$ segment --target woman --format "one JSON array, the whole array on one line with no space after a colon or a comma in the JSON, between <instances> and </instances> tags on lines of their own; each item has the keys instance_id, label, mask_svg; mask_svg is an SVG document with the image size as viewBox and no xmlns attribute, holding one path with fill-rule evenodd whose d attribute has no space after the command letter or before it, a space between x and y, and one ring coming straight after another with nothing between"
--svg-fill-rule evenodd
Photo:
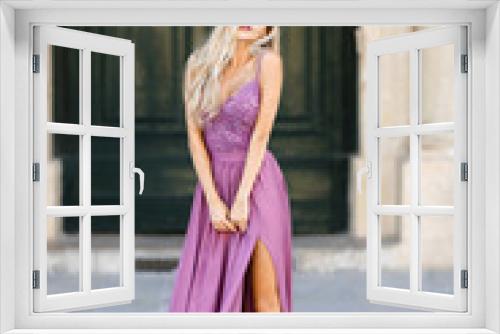
<instances>
[{"instance_id":1,"label":"woman","mask_svg":"<svg viewBox=\"0 0 500 334\"><path fill-rule=\"evenodd\" d=\"M282 61L279 51L279 27L269 26L216 26L206 43L192 53L188 59L184 79L185 112L190 152L198 178L194 193L186 237L174 279L173 294L168 308L172 312L291 312L291 219L287 183L276 160L267 145L278 108L282 82Z\"/></svg>"}]
</instances>

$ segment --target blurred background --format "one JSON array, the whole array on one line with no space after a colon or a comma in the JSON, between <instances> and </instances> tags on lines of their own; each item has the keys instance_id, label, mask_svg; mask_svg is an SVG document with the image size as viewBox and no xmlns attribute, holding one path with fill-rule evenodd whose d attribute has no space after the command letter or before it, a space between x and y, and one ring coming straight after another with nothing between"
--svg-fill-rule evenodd
<instances>
[{"instance_id":1,"label":"blurred background","mask_svg":"<svg viewBox=\"0 0 500 334\"><path fill-rule=\"evenodd\" d=\"M269 145L284 172L288 184L293 218L293 303L295 312L347 312L410 311L414 310L374 304L366 301L366 192L356 193L355 174L365 163L364 140L365 56L367 43L380 38L427 29L433 26L288 26L281 28L281 50L284 63L284 81L280 107ZM186 230L196 178L187 146L181 85L185 62L192 50L207 38L212 27L66 27L132 40L136 49L135 107L136 165L146 173L144 195L135 197L136 213L136 299L131 304L95 309L89 312L166 312L171 292L173 276ZM78 290L79 218L49 218L48 235L48 290L52 294ZM422 85L425 96L423 117L430 122L452 121L453 50L445 47L426 49L422 68L427 74ZM452 293L453 284L452 267L452 217L439 224L432 224L433 216L422 222L422 241L426 246L422 255L424 288L429 291ZM49 138L49 205L79 205L79 140L52 134ZM432 204L453 205L452 181L439 176L451 172L453 137L446 135L424 137L421 143L422 163L419 171L423 174L422 195L425 201ZM79 122L68 110L79 110L79 53L75 50L54 46L51 50L52 68L51 106L53 122ZM408 53L385 55L380 62L382 122L386 125L408 124L409 78ZM120 63L118 57L93 52L92 57L92 111L93 124L115 126L119 124L119 83ZM92 289L119 285L119 216L92 217ZM119 159L119 139L93 137L92 142L92 204L120 204ZM384 217L382 233L382 259L384 285L409 288L409 234L403 217ZM383 185L382 204L407 204L409 196L409 141L405 138L393 138L382 144L381 181Z\"/></svg>"}]
</instances>

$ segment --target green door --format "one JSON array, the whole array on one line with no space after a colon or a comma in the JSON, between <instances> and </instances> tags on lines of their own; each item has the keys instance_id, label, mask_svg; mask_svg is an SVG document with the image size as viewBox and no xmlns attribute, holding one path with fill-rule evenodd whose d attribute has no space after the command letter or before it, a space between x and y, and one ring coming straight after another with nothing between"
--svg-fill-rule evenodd
<instances>
[{"instance_id":1,"label":"green door","mask_svg":"<svg viewBox=\"0 0 500 334\"><path fill-rule=\"evenodd\" d=\"M355 27L326 27L281 27L281 51L284 63L284 85L278 114L270 142L270 147L284 172L290 193L294 233L336 233L347 231L349 214L349 183L350 159L357 149L357 58L355 40ZM144 194L136 197L136 234L158 234L185 233L190 211L196 177L187 147L181 86L184 64L194 45L203 42L211 27L79 27L78 29L132 40L136 46L136 162L147 174ZM114 67L105 64L106 57L93 62L93 75L112 76L117 74L101 70ZM111 200L105 187L95 194L103 204ZM94 152L93 157L102 159L102 167L108 159L106 147L102 145L102 152ZM105 184L107 172L104 167L102 173L93 181L93 185ZM103 87L92 87L95 92L114 89L105 85L106 80L99 80ZM100 114L105 116L103 109Z\"/></svg>"}]
</instances>

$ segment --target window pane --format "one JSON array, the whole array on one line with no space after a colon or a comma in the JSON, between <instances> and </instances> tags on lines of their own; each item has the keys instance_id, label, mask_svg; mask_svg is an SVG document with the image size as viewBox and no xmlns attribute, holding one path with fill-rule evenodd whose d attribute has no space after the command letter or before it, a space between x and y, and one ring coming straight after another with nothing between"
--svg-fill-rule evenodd
<instances>
[{"instance_id":1,"label":"window pane","mask_svg":"<svg viewBox=\"0 0 500 334\"><path fill-rule=\"evenodd\" d=\"M454 97L454 65L454 48L452 44L428 48L419 50L421 71L421 123L427 123L453 121L454 119L453 111Z\"/></svg>"},{"instance_id":2,"label":"window pane","mask_svg":"<svg viewBox=\"0 0 500 334\"><path fill-rule=\"evenodd\" d=\"M379 174L380 172L379 184L380 204L395 205L409 204L410 200L410 177L409 158L410 144L409 137L389 137L389 138L379 138Z\"/></svg>"},{"instance_id":3,"label":"window pane","mask_svg":"<svg viewBox=\"0 0 500 334\"><path fill-rule=\"evenodd\" d=\"M453 216L422 216L420 219L420 250L422 277L422 290L426 291L442 293L453 294L453 243L454 235L453 231L454 225L454 221Z\"/></svg>"},{"instance_id":4,"label":"window pane","mask_svg":"<svg viewBox=\"0 0 500 334\"><path fill-rule=\"evenodd\" d=\"M379 127L402 125L409 125L409 90L410 86L409 79L409 52L406 51L397 53L381 55L379 58L378 68L379 72L379 94L378 98L379 104Z\"/></svg>"},{"instance_id":5,"label":"window pane","mask_svg":"<svg viewBox=\"0 0 500 334\"><path fill-rule=\"evenodd\" d=\"M80 101L79 97L80 87L80 69L79 58L80 50L57 46L48 46L48 68L47 72L48 92L47 100L48 102L48 113L47 117L48 121L53 122L72 123L74 124L79 123L80 107L79 109Z\"/></svg>"},{"instance_id":6,"label":"window pane","mask_svg":"<svg viewBox=\"0 0 500 334\"><path fill-rule=\"evenodd\" d=\"M454 137L452 131L444 133L420 136L420 201L421 205L453 205L453 197L454 159Z\"/></svg>"},{"instance_id":7,"label":"window pane","mask_svg":"<svg viewBox=\"0 0 500 334\"><path fill-rule=\"evenodd\" d=\"M79 164L80 160L79 155L79 136L75 135L49 134L47 140L47 205L51 206L72 205L80 205L79 194Z\"/></svg>"},{"instance_id":8,"label":"window pane","mask_svg":"<svg viewBox=\"0 0 500 334\"><path fill-rule=\"evenodd\" d=\"M410 244L411 240L410 235L411 229L409 216L379 216L379 224L380 232L379 236L380 254L379 258L380 264L380 286L409 289L410 285L409 271L410 257Z\"/></svg>"},{"instance_id":9,"label":"window pane","mask_svg":"<svg viewBox=\"0 0 500 334\"><path fill-rule=\"evenodd\" d=\"M120 240L120 216L93 216L91 219L91 227L92 270L91 287L93 289L116 287L121 286L120 279L121 263Z\"/></svg>"},{"instance_id":10,"label":"window pane","mask_svg":"<svg viewBox=\"0 0 500 334\"><path fill-rule=\"evenodd\" d=\"M79 270L80 258L79 254L80 248L79 244L80 230L79 225L80 217L57 217L47 216L47 294L55 294L80 291L79 280Z\"/></svg>"},{"instance_id":11,"label":"window pane","mask_svg":"<svg viewBox=\"0 0 500 334\"><path fill-rule=\"evenodd\" d=\"M91 205L120 205L120 200L120 138L96 137L91 137Z\"/></svg>"},{"instance_id":12,"label":"window pane","mask_svg":"<svg viewBox=\"0 0 500 334\"><path fill-rule=\"evenodd\" d=\"M117 56L93 52L91 54L91 66L92 70L91 79L91 121L92 125L110 126L120 127L120 57Z\"/></svg>"}]
</instances>

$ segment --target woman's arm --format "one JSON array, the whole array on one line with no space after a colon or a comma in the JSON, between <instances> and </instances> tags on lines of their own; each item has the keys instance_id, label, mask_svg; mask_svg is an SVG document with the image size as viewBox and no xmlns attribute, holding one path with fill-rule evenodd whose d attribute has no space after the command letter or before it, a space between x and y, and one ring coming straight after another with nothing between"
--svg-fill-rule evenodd
<instances>
[{"instance_id":1,"label":"woman's arm","mask_svg":"<svg viewBox=\"0 0 500 334\"><path fill-rule=\"evenodd\" d=\"M262 55L260 79L261 101L260 109L257 118L250 142L245 164L239 188L237 192L232 209L230 219L245 229L248 217L248 198L261 166L278 109L282 86L283 76L283 66L281 57L277 52L270 51Z\"/></svg>"},{"instance_id":2,"label":"woman's arm","mask_svg":"<svg viewBox=\"0 0 500 334\"><path fill-rule=\"evenodd\" d=\"M235 227L228 221L227 217L229 210L227 206L220 197L217 191L213 177L210 160L204 141L202 130L194 121L191 115L187 112L187 108L185 108L185 115L188 138L188 145L192 161L199 181L202 187L209 207L212 223L217 223L214 227L221 231L227 230L236 231ZM186 73L185 77L186 83L189 78ZM186 101L186 96L184 98Z\"/></svg>"}]
</instances>

